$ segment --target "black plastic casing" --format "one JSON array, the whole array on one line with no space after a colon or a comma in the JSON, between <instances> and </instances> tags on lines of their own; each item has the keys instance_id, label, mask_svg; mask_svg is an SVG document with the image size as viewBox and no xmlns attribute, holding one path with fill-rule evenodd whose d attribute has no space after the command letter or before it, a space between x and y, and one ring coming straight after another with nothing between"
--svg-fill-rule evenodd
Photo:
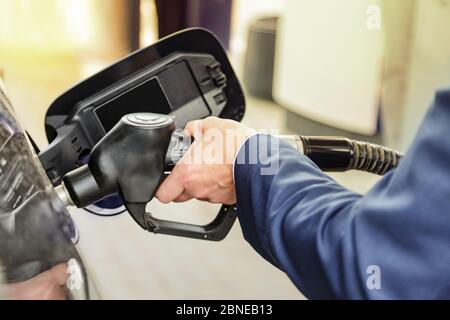
<instances>
[{"instance_id":1,"label":"black plastic casing","mask_svg":"<svg viewBox=\"0 0 450 320\"><path fill-rule=\"evenodd\" d=\"M303 153L309 158L323 171L346 171L350 169L353 157L353 152L352 145L349 139L342 137L312 136L300 136L303 144Z\"/></svg>"},{"instance_id":2,"label":"black plastic casing","mask_svg":"<svg viewBox=\"0 0 450 320\"><path fill-rule=\"evenodd\" d=\"M204 118L211 115L241 121L245 111L245 101L243 91L224 50L218 39L210 32L204 29L196 28L181 31L163 39L151 46L135 52L72 88L53 102L46 113L45 124L49 147L38 155L52 183L57 185L63 175L81 165L96 144L120 119L125 114L139 112L162 113L174 115L176 127L181 128L189 121Z\"/></svg>"}]
</instances>

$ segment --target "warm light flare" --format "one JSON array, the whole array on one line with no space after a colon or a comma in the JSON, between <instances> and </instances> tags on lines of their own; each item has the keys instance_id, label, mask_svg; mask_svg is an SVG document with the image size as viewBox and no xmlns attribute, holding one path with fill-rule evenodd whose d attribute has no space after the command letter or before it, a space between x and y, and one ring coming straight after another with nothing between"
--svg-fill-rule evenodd
<instances>
[{"instance_id":1,"label":"warm light flare","mask_svg":"<svg viewBox=\"0 0 450 320\"><path fill-rule=\"evenodd\" d=\"M15 47L32 47L39 48L40 50L52 48L67 49L90 43L92 40L92 17L93 7L96 2L87 0L42 0L38 1L30 0L20 0L16 1L4 0L0 0L0 42L2 48Z\"/></svg>"}]
</instances>

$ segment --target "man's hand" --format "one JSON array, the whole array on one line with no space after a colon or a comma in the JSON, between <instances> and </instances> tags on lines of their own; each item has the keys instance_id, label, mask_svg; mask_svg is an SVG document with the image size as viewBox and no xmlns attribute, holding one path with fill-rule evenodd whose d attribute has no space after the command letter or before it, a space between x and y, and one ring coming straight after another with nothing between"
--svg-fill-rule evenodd
<instances>
[{"instance_id":1,"label":"man's hand","mask_svg":"<svg viewBox=\"0 0 450 320\"><path fill-rule=\"evenodd\" d=\"M67 264L62 263L44 272L29 280L8 285L8 295L11 299L18 300L62 300L66 299L66 290L65 286L68 275L67 270Z\"/></svg>"},{"instance_id":2,"label":"man's hand","mask_svg":"<svg viewBox=\"0 0 450 320\"><path fill-rule=\"evenodd\" d=\"M173 201L182 202L194 198L214 203L232 204L236 203L236 196L233 175L233 163L239 148L254 131L235 121L210 117L203 120L189 122L185 128L186 133L194 137L194 141L187 152L159 188L155 195L161 202L166 203Z\"/></svg>"}]
</instances>

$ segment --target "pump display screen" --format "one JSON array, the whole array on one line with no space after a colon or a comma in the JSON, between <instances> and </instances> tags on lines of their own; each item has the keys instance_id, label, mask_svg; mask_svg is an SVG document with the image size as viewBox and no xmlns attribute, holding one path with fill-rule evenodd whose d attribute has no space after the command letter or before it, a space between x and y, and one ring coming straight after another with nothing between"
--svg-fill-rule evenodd
<instances>
[{"instance_id":1,"label":"pump display screen","mask_svg":"<svg viewBox=\"0 0 450 320\"><path fill-rule=\"evenodd\" d=\"M163 114L169 114L172 110L171 106L157 79L155 78L151 78L145 82L131 89L98 107L94 110L106 133L107 132L112 129L117 122L126 114L130 113L130 108L134 112L148 112L152 110L151 112Z\"/></svg>"},{"instance_id":2,"label":"pump display screen","mask_svg":"<svg viewBox=\"0 0 450 320\"><path fill-rule=\"evenodd\" d=\"M148 112L164 114L169 114L171 113L175 115L177 124L183 124L188 121L206 117L210 115L210 111L204 100L195 80L186 62L181 61L157 74L151 78L100 105L94 109L94 111L105 131L111 130L114 126L123 116L132 112Z\"/></svg>"}]
</instances>

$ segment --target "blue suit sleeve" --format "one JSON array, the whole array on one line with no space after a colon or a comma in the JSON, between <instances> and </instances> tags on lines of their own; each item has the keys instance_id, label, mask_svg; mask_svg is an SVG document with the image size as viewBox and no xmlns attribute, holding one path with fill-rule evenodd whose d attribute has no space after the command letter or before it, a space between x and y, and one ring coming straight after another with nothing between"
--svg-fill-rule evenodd
<instances>
[{"instance_id":1,"label":"blue suit sleeve","mask_svg":"<svg viewBox=\"0 0 450 320\"><path fill-rule=\"evenodd\" d=\"M254 136L246 142L239 152L235 165L235 179L239 218L245 239L267 260L286 273L299 289L309 298L392 299L396 298L427 299L450 298L450 194L450 90L438 92L413 143L398 168L388 173L364 196L351 192L338 184L322 172L307 158L288 145L273 137L261 135Z\"/></svg>"}]
</instances>

